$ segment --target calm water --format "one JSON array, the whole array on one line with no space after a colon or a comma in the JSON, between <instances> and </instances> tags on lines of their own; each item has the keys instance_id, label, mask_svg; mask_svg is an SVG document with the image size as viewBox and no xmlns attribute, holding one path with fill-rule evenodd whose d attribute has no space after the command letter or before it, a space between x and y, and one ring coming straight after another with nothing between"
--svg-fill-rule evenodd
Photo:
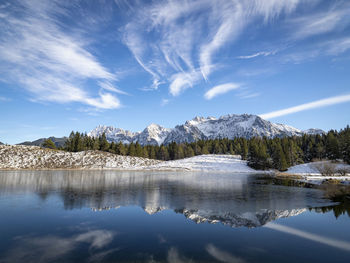
<instances>
[{"instance_id":1,"label":"calm water","mask_svg":"<svg viewBox=\"0 0 350 263\"><path fill-rule=\"evenodd\" d=\"M236 263L265 262L350 262L350 218L347 213L343 213L344 205L339 206L324 198L322 191L311 189L264 184L264 180L252 175L208 174L184 173L88 171L27 171L17 172L1 171L0 179L0 262L232 262Z\"/></svg>"}]
</instances>

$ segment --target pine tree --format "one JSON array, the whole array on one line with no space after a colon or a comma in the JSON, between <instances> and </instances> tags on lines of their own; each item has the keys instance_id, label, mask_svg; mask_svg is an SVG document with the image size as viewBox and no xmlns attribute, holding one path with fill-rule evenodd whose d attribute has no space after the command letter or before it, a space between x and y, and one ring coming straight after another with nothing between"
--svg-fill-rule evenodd
<instances>
[{"instance_id":1,"label":"pine tree","mask_svg":"<svg viewBox=\"0 0 350 263\"><path fill-rule=\"evenodd\" d=\"M110 145L109 150L107 150L111 153L116 153L116 146L114 142L113 141Z\"/></svg>"},{"instance_id":2,"label":"pine tree","mask_svg":"<svg viewBox=\"0 0 350 263\"><path fill-rule=\"evenodd\" d=\"M131 156L136 156L136 150L135 145L133 142L129 144L128 151L128 155Z\"/></svg>"},{"instance_id":3,"label":"pine tree","mask_svg":"<svg viewBox=\"0 0 350 263\"><path fill-rule=\"evenodd\" d=\"M192 157L196 154L195 153L191 146L190 145L186 145L185 148L185 157Z\"/></svg>"},{"instance_id":4,"label":"pine tree","mask_svg":"<svg viewBox=\"0 0 350 263\"><path fill-rule=\"evenodd\" d=\"M100 148L100 142L98 138L94 138L93 141L93 146L92 150L99 150Z\"/></svg>"},{"instance_id":5,"label":"pine tree","mask_svg":"<svg viewBox=\"0 0 350 263\"><path fill-rule=\"evenodd\" d=\"M241 155L243 160L246 160L248 156L248 145L247 140L243 138L242 143L242 147L241 145L242 151Z\"/></svg>"},{"instance_id":6,"label":"pine tree","mask_svg":"<svg viewBox=\"0 0 350 263\"><path fill-rule=\"evenodd\" d=\"M242 155L242 151L241 146L239 142L235 143L237 142L234 142L234 152L237 154Z\"/></svg>"},{"instance_id":7,"label":"pine tree","mask_svg":"<svg viewBox=\"0 0 350 263\"><path fill-rule=\"evenodd\" d=\"M138 142L136 142L135 147L135 156L140 157L144 156L143 155L143 150L141 146Z\"/></svg>"},{"instance_id":8,"label":"pine tree","mask_svg":"<svg viewBox=\"0 0 350 263\"><path fill-rule=\"evenodd\" d=\"M217 141L215 141L213 148L212 153L217 154L218 154L222 153L222 149L219 142Z\"/></svg>"},{"instance_id":9,"label":"pine tree","mask_svg":"<svg viewBox=\"0 0 350 263\"><path fill-rule=\"evenodd\" d=\"M233 144L231 143L229 147L229 154L234 155L235 154Z\"/></svg>"},{"instance_id":10,"label":"pine tree","mask_svg":"<svg viewBox=\"0 0 350 263\"><path fill-rule=\"evenodd\" d=\"M205 155L203 154L209 154L208 146L207 145L203 145L202 149L201 150L201 154Z\"/></svg>"},{"instance_id":11,"label":"pine tree","mask_svg":"<svg viewBox=\"0 0 350 263\"><path fill-rule=\"evenodd\" d=\"M273 156L273 166L274 168L280 170L278 171L283 171L287 170L288 167L284 152L283 151L283 150L280 143L276 143L276 146L275 144L272 158Z\"/></svg>"},{"instance_id":12,"label":"pine tree","mask_svg":"<svg viewBox=\"0 0 350 263\"><path fill-rule=\"evenodd\" d=\"M175 153L174 159L183 159L185 156L184 149L182 144L181 144L177 147L177 151Z\"/></svg>"},{"instance_id":13,"label":"pine tree","mask_svg":"<svg viewBox=\"0 0 350 263\"><path fill-rule=\"evenodd\" d=\"M250 143L248 158L248 165L256 169L265 169L269 168L269 165L267 151L265 143L261 140L253 139Z\"/></svg>"},{"instance_id":14,"label":"pine tree","mask_svg":"<svg viewBox=\"0 0 350 263\"><path fill-rule=\"evenodd\" d=\"M159 150L158 155L158 159L163 160L169 160L169 154L167 148L163 145L162 145Z\"/></svg>"},{"instance_id":15,"label":"pine tree","mask_svg":"<svg viewBox=\"0 0 350 263\"><path fill-rule=\"evenodd\" d=\"M345 129L340 132L340 144L341 154L343 161L349 164L350 164L350 128L348 125Z\"/></svg>"},{"instance_id":16,"label":"pine tree","mask_svg":"<svg viewBox=\"0 0 350 263\"><path fill-rule=\"evenodd\" d=\"M194 154L197 155L201 155L202 153L202 149L197 142L196 144L195 142L194 147Z\"/></svg>"},{"instance_id":17,"label":"pine tree","mask_svg":"<svg viewBox=\"0 0 350 263\"><path fill-rule=\"evenodd\" d=\"M339 143L335 135L334 131L330 131L327 136L326 145L327 153L327 157L332 160L335 160L339 158L340 157L339 144Z\"/></svg>"},{"instance_id":18,"label":"pine tree","mask_svg":"<svg viewBox=\"0 0 350 263\"><path fill-rule=\"evenodd\" d=\"M157 159L156 151L156 147L150 147L149 154L149 158L153 159Z\"/></svg>"},{"instance_id":19,"label":"pine tree","mask_svg":"<svg viewBox=\"0 0 350 263\"><path fill-rule=\"evenodd\" d=\"M78 132L76 132L73 139L74 145L73 151L76 152L82 151L83 149L83 141L80 133Z\"/></svg>"},{"instance_id":20,"label":"pine tree","mask_svg":"<svg viewBox=\"0 0 350 263\"><path fill-rule=\"evenodd\" d=\"M323 153L324 149L323 145L319 142L318 144L317 142L316 148L317 158L320 160L324 159L323 158Z\"/></svg>"},{"instance_id":21,"label":"pine tree","mask_svg":"<svg viewBox=\"0 0 350 263\"><path fill-rule=\"evenodd\" d=\"M127 155L127 149L123 143L121 142L119 142L116 147L116 153L123 156Z\"/></svg>"},{"instance_id":22,"label":"pine tree","mask_svg":"<svg viewBox=\"0 0 350 263\"><path fill-rule=\"evenodd\" d=\"M98 150L104 151L108 151L109 147L109 144L106 138L105 132L104 134L103 132L102 136L99 137L99 143L100 149Z\"/></svg>"},{"instance_id":23,"label":"pine tree","mask_svg":"<svg viewBox=\"0 0 350 263\"><path fill-rule=\"evenodd\" d=\"M140 157L149 158L148 150L147 147L143 147L142 149L141 147L142 152L142 156Z\"/></svg>"},{"instance_id":24,"label":"pine tree","mask_svg":"<svg viewBox=\"0 0 350 263\"><path fill-rule=\"evenodd\" d=\"M42 147L52 149L56 149L56 145L54 143L51 139L48 139L44 140L44 141L42 145Z\"/></svg>"}]
</instances>

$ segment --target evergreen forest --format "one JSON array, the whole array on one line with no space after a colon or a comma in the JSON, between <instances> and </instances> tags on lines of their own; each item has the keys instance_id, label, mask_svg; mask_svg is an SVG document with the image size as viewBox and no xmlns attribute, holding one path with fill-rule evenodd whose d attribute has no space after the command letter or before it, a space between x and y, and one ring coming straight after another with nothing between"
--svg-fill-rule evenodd
<instances>
[{"instance_id":1,"label":"evergreen forest","mask_svg":"<svg viewBox=\"0 0 350 263\"><path fill-rule=\"evenodd\" d=\"M247 160L250 167L257 169L269 169L273 168L281 171L285 171L291 166L317 160L336 160L341 159L350 165L350 128L348 125L346 128L339 131L332 130L325 134L321 135L308 135L279 138L261 138L257 137L249 139L242 138L226 139L201 140L190 143L177 143L173 142L167 145L147 145L143 146L138 143L123 144L123 143L108 142L106 138L105 134L97 138L90 137L86 133L72 132L65 144L64 150L72 152L76 152L88 150L98 150L120 155L134 156L162 160L173 160L205 154L232 154L241 155L242 159ZM48 145L52 146L51 142L45 142Z\"/></svg>"}]
</instances>

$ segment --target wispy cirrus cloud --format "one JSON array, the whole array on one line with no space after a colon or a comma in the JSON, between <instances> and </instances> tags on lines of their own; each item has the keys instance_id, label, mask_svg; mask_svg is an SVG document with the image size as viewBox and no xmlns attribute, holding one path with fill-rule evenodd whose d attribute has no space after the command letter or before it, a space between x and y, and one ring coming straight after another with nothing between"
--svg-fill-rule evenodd
<instances>
[{"instance_id":1,"label":"wispy cirrus cloud","mask_svg":"<svg viewBox=\"0 0 350 263\"><path fill-rule=\"evenodd\" d=\"M312 109L324 107L338 104L348 102L350 102L350 94L346 94L344 95L336 96L311 102L292 107L287 108L263 114L259 116L265 119L270 119L295 113Z\"/></svg>"},{"instance_id":2,"label":"wispy cirrus cloud","mask_svg":"<svg viewBox=\"0 0 350 263\"><path fill-rule=\"evenodd\" d=\"M249 59L261 56L265 56L263 57L276 54L277 51L268 51L270 52L264 51L260 51L262 52L258 52L250 55L243 56L239 56L236 58L243 59Z\"/></svg>"},{"instance_id":3,"label":"wispy cirrus cloud","mask_svg":"<svg viewBox=\"0 0 350 263\"><path fill-rule=\"evenodd\" d=\"M338 4L342 2L334 2L329 9L307 15L301 16L289 21L291 26L296 29L292 35L292 37L296 39L300 39L323 34L330 32L344 29L350 22L349 11L350 13L350 4L346 3L342 5Z\"/></svg>"},{"instance_id":4,"label":"wispy cirrus cloud","mask_svg":"<svg viewBox=\"0 0 350 263\"><path fill-rule=\"evenodd\" d=\"M196 0L192 1L181 0L177 1L153 1L147 4L134 5L135 14L123 28L123 36L124 42L129 49L140 66L153 77L152 88L157 89L161 84L168 85L169 91L173 96L177 96L187 89L203 81L207 81L212 72L221 67L222 61L215 59L214 55L220 50L236 40L247 26L258 19L262 19L266 24L283 14L287 14L294 11L300 0L266 1L258 0L252 1ZM267 52L256 55L263 55L268 56Z\"/></svg>"},{"instance_id":5,"label":"wispy cirrus cloud","mask_svg":"<svg viewBox=\"0 0 350 263\"><path fill-rule=\"evenodd\" d=\"M104 81L106 82L98 82L98 85L103 89L107 91L109 91L124 95L129 95L128 93L123 91L116 87L116 85L114 85L110 82L108 81Z\"/></svg>"},{"instance_id":6,"label":"wispy cirrus cloud","mask_svg":"<svg viewBox=\"0 0 350 263\"><path fill-rule=\"evenodd\" d=\"M228 83L224 84L218 85L208 90L204 95L205 99L210 100L215 97L219 95L225 94L226 93L232 90L238 89L240 86L239 84L233 83Z\"/></svg>"},{"instance_id":7,"label":"wispy cirrus cloud","mask_svg":"<svg viewBox=\"0 0 350 263\"><path fill-rule=\"evenodd\" d=\"M56 17L67 15L68 9L62 2L54 1L45 2L24 0L25 1L12 1L4 7L0 11L7 18L0 18L0 25L3 29L0 35L0 60L5 66L0 69L10 82L15 83L29 91L34 96L34 100L64 103L71 102L78 102L102 109L112 109L120 107L121 103L117 97L105 89L97 94L84 88L84 82L98 80L111 82L115 80L115 76L106 68L98 60L88 49L89 45L89 39L84 37L80 34L69 34L62 26L62 22Z\"/></svg>"}]
</instances>

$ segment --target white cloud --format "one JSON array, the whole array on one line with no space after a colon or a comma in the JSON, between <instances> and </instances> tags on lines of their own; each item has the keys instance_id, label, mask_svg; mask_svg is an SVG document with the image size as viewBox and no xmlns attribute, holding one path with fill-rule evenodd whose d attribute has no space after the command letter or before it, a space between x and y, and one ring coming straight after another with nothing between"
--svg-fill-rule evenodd
<instances>
[{"instance_id":1,"label":"white cloud","mask_svg":"<svg viewBox=\"0 0 350 263\"><path fill-rule=\"evenodd\" d=\"M268 223L265 227L282 232L300 237L306 239L320 243L333 247L343 250L350 251L350 243L346 241L343 241L314 234L304 231L285 226L277 224L272 223Z\"/></svg>"},{"instance_id":2,"label":"white cloud","mask_svg":"<svg viewBox=\"0 0 350 263\"><path fill-rule=\"evenodd\" d=\"M203 76L206 80L211 72L212 66L212 56L214 52L215 52L230 40L238 36L242 29L244 24L243 7L239 2L230 2L226 1L225 3L218 3L221 7L214 7L220 9L220 16L215 16L216 20L213 24L216 26L210 25L215 28L218 23L219 27L214 31L215 33L210 42L202 46L200 54L200 67Z\"/></svg>"},{"instance_id":3,"label":"white cloud","mask_svg":"<svg viewBox=\"0 0 350 263\"><path fill-rule=\"evenodd\" d=\"M302 16L291 21L291 26L297 30L292 34L294 38L299 39L322 34L330 32L335 30L339 30L343 28L350 23L350 19L349 14L350 10L350 6L348 3L344 5L338 5L336 2L330 9L314 14Z\"/></svg>"},{"instance_id":4,"label":"white cloud","mask_svg":"<svg viewBox=\"0 0 350 263\"><path fill-rule=\"evenodd\" d=\"M112 109L120 107L119 99L110 93L100 93L94 96L84 86L84 81L97 80L110 82L115 80L115 75L109 72L88 49L89 39L85 38L78 34L70 34L61 28L61 22L56 19L57 15L66 15L67 10L54 1L50 2L14 1L1 11L7 14L7 19L0 19L0 26L4 29L0 35L0 60L6 67L1 67L1 72L11 82L16 82L34 95L34 100L41 101L50 101L63 103L72 102L79 102L103 109Z\"/></svg>"},{"instance_id":5,"label":"white cloud","mask_svg":"<svg viewBox=\"0 0 350 263\"><path fill-rule=\"evenodd\" d=\"M249 8L254 13L262 15L265 22L265 23L270 21L274 19L282 13L290 13L295 10L298 5L300 2L300 0L286 0L282 1L278 0L268 0L270 1L262 0L255 0L251 1L246 1L248 2Z\"/></svg>"},{"instance_id":6,"label":"white cloud","mask_svg":"<svg viewBox=\"0 0 350 263\"><path fill-rule=\"evenodd\" d=\"M292 107L280 110L267 113L263 114L260 115L261 118L268 119L274 118L294 113L312 109L324 107L342 103L349 102L350 102L350 94L346 94L346 95L337 96L319 100L313 102L307 103Z\"/></svg>"},{"instance_id":7,"label":"white cloud","mask_svg":"<svg viewBox=\"0 0 350 263\"><path fill-rule=\"evenodd\" d=\"M159 84L168 84L170 93L176 96L188 88L208 79L210 74L222 66L222 62L214 56L218 51L239 37L243 29L257 19L262 19L267 23L283 13L290 13L295 9L300 0L273 1L253 0L255 1L197 0L190 1L184 0L176 1L156 1L146 4L134 5L137 10L124 28L123 37L125 43L140 66L153 77L153 88L158 88ZM271 53L266 52L259 54L267 56Z\"/></svg>"},{"instance_id":8,"label":"white cloud","mask_svg":"<svg viewBox=\"0 0 350 263\"><path fill-rule=\"evenodd\" d=\"M185 90L192 87L192 86L200 80L200 72L196 71L192 71L194 72L182 72L172 75L170 79L171 81L169 88L170 93L174 96L178 96L180 94Z\"/></svg>"},{"instance_id":9,"label":"white cloud","mask_svg":"<svg viewBox=\"0 0 350 263\"><path fill-rule=\"evenodd\" d=\"M225 84L219 85L212 88L206 92L204 96L206 98L204 99L210 100L215 97L219 95L225 94L226 93L232 90L238 89L240 86L239 84L233 83L227 83Z\"/></svg>"},{"instance_id":10,"label":"white cloud","mask_svg":"<svg viewBox=\"0 0 350 263\"><path fill-rule=\"evenodd\" d=\"M259 52L249 55L243 56L239 56L236 58L243 59L249 59L254 58L260 56L266 56L273 55L277 52L275 51L265 52L265 51L263 52Z\"/></svg>"},{"instance_id":11,"label":"white cloud","mask_svg":"<svg viewBox=\"0 0 350 263\"><path fill-rule=\"evenodd\" d=\"M116 87L116 86L111 83L106 81L107 82L98 82L99 86L104 89L104 90L113 92L124 95L129 95L129 94L117 88Z\"/></svg>"},{"instance_id":12,"label":"white cloud","mask_svg":"<svg viewBox=\"0 0 350 263\"><path fill-rule=\"evenodd\" d=\"M164 106L168 104L170 100L168 99L162 99L161 102L161 106Z\"/></svg>"},{"instance_id":13,"label":"white cloud","mask_svg":"<svg viewBox=\"0 0 350 263\"><path fill-rule=\"evenodd\" d=\"M350 37L347 37L338 39L334 40L328 41L325 43L326 48L326 52L331 55L337 55L345 52L350 49Z\"/></svg>"}]
</instances>

